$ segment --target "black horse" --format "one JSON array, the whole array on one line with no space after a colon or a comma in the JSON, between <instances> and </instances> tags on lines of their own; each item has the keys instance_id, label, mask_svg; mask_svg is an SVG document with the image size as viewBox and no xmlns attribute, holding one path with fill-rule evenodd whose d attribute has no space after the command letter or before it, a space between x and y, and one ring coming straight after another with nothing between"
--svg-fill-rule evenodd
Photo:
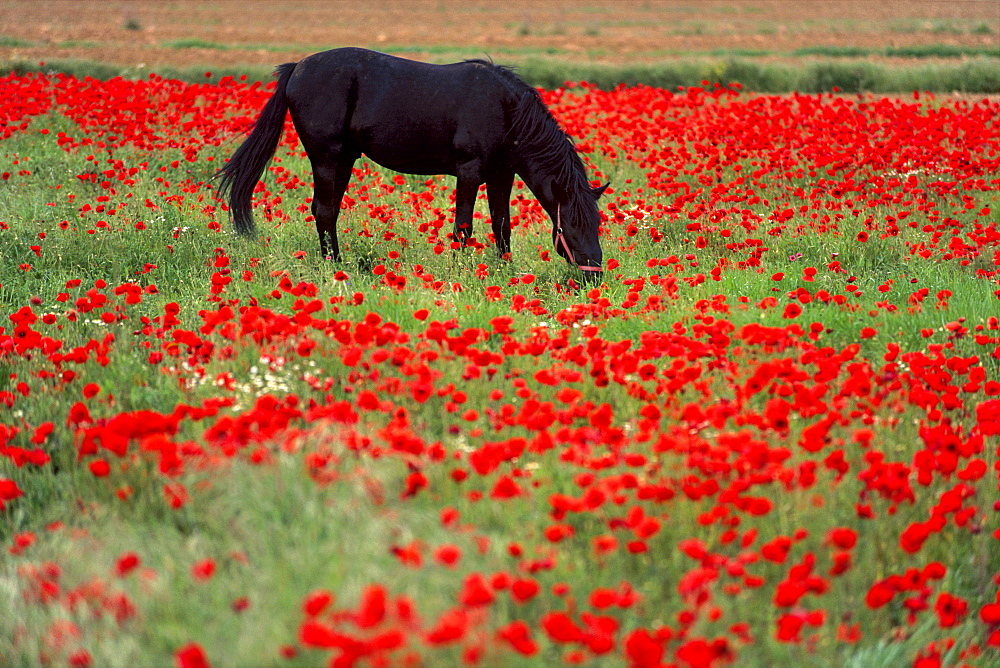
<instances>
[{"instance_id":1,"label":"black horse","mask_svg":"<svg viewBox=\"0 0 1000 668\"><path fill-rule=\"evenodd\" d=\"M251 235L255 230L251 209L251 194L276 149L288 110L313 168L315 189L312 206L323 256L340 260L337 225L342 198L352 174L353 163L363 154L391 171L416 174L447 174L457 176L454 239L467 243L472 234L472 215L479 186L485 182L496 245L501 257L510 252L509 200L515 173L524 180L553 221L553 242L558 253L585 272L601 272L602 254L598 236L600 218L596 200L607 186L591 188L582 162L572 142L543 103L540 94L509 69L480 59L445 65L425 64L357 48L341 48L320 53L276 68L277 86L248 137L220 172L220 193L229 195L230 210L237 232Z\"/></svg>"}]
</instances>

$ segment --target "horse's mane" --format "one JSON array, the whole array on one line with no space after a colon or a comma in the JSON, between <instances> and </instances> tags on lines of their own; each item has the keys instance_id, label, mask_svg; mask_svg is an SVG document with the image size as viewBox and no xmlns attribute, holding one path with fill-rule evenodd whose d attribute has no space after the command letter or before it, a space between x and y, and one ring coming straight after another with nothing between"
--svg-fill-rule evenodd
<instances>
[{"instance_id":1,"label":"horse's mane","mask_svg":"<svg viewBox=\"0 0 1000 668\"><path fill-rule=\"evenodd\" d=\"M553 175L557 184L568 194L569 200L566 205L566 219L596 223L585 207L593 208L592 189L583 163L570 136L566 134L545 104L538 90L523 80L512 68L496 64L487 60L478 59L466 61L487 66L503 81L516 96L517 100L510 118L510 134L516 139L517 147L516 154L520 161L531 164L533 170Z\"/></svg>"}]
</instances>

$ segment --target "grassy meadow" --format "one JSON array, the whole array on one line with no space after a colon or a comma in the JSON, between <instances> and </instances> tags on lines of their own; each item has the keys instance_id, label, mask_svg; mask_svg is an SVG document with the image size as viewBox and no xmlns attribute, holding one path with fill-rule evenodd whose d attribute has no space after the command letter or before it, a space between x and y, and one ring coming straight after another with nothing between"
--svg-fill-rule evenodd
<instances>
[{"instance_id":1,"label":"grassy meadow","mask_svg":"<svg viewBox=\"0 0 1000 668\"><path fill-rule=\"evenodd\" d=\"M972 97L750 93L712 83L607 87L550 83L542 96L578 145L594 181L613 185L601 202L605 272L599 285L586 285L551 249L551 224L523 184L512 193L513 259L495 256L482 194L472 248L455 249L449 236L454 203L451 178L398 175L359 161L341 215L342 264L322 260L310 217L311 173L291 125L255 197L257 239L235 237L212 178L270 94L265 86L211 72L192 83L164 77L101 79L21 72L0 78L0 545L0 663L7 665L436 665L531 666L1000 665L1000 559L997 499L1000 435L1000 147L997 101Z\"/></svg>"}]
</instances>

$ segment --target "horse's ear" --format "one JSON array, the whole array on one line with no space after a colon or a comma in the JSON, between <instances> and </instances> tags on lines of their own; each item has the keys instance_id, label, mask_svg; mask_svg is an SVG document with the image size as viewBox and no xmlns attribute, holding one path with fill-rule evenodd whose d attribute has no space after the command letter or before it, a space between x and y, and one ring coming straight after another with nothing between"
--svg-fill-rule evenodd
<instances>
[{"instance_id":1,"label":"horse's ear","mask_svg":"<svg viewBox=\"0 0 1000 668\"><path fill-rule=\"evenodd\" d=\"M595 199L599 198L610 186L610 181L602 186L592 188L592 192Z\"/></svg>"}]
</instances>

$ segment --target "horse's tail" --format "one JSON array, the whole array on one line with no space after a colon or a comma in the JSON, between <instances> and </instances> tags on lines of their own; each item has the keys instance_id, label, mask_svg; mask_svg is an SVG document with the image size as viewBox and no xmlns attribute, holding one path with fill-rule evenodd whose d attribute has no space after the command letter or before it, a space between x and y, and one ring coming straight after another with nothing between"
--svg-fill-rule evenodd
<instances>
[{"instance_id":1,"label":"horse's tail","mask_svg":"<svg viewBox=\"0 0 1000 668\"><path fill-rule=\"evenodd\" d=\"M283 131L288 105L286 86L297 63L287 63L278 67L275 72L278 79L274 94L267 103L253 127L253 131L216 176L220 181L218 190L221 196L228 194L229 209L237 232L243 235L250 235L256 232L251 206L252 193L276 150Z\"/></svg>"}]
</instances>

